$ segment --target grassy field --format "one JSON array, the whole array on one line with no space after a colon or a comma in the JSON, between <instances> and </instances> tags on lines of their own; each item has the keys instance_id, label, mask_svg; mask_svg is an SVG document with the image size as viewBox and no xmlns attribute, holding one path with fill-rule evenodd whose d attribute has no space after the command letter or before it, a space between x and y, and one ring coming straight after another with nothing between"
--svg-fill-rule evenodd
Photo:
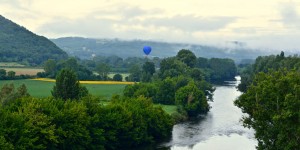
<instances>
[{"instance_id":1,"label":"grassy field","mask_svg":"<svg viewBox=\"0 0 300 150\"><path fill-rule=\"evenodd\" d=\"M177 112L177 106L175 105L163 105L159 104L163 109L165 111L169 114L171 115L172 114L176 112Z\"/></svg>"},{"instance_id":2,"label":"grassy field","mask_svg":"<svg viewBox=\"0 0 300 150\"><path fill-rule=\"evenodd\" d=\"M39 72L44 72L44 69L32 68L10 68L0 67L0 69L5 69L6 71L7 72L12 71L16 72L16 75L22 75L20 74L29 75L35 75Z\"/></svg>"},{"instance_id":3,"label":"grassy field","mask_svg":"<svg viewBox=\"0 0 300 150\"><path fill-rule=\"evenodd\" d=\"M51 91L55 83L53 82L49 82L34 80L0 80L0 87L1 89L4 84L8 84L13 83L15 86L15 88L19 87L21 84L25 84L26 85L31 96L38 97L46 97L51 96ZM90 93L91 94L95 96L99 96L108 99L106 98L110 98L113 94L122 94L123 91L126 85L118 84L109 84L111 85L103 84L81 84L85 86L86 86Z\"/></svg>"},{"instance_id":4,"label":"grassy field","mask_svg":"<svg viewBox=\"0 0 300 150\"><path fill-rule=\"evenodd\" d=\"M26 66L15 62L0 62L0 67L23 67Z\"/></svg>"}]
</instances>

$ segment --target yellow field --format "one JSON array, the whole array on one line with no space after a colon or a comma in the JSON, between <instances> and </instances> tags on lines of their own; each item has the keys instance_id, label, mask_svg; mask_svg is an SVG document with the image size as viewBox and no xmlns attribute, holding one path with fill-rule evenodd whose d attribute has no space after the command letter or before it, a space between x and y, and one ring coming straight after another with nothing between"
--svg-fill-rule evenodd
<instances>
[{"instance_id":1,"label":"yellow field","mask_svg":"<svg viewBox=\"0 0 300 150\"><path fill-rule=\"evenodd\" d=\"M12 71L16 72L16 75L22 75L20 74L29 75L35 75L39 72L44 72L44 69L32 68L0 68L1 69L5 69L6 71L7 72Z\"/></svg>"},{"instance_id":2,"label":"yellow field","mask_svg":"<svg viewBox=\"0 0 300 150\"><path fill-rule=\"evenodd\" d=\"M134 84L134 82L127 82L111 81L80 81L80 83L85 84L103 84L111 85L124 84L122 85ZM33 80L42 81L51 82L55 82L55 81L54 79L44 78L37 78L35 79L30 79Z\"/></svg>"}]
</instances>

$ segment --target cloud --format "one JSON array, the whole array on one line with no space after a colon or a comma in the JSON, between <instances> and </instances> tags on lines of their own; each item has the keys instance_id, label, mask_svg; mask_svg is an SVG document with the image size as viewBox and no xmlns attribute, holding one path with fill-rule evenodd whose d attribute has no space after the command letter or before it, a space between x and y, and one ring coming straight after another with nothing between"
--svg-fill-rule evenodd
<instances>
[{"instance_id":1,"label":"cloud","mask_svg":"<svg viewBox=\"0 0 300 150\"><path fill-rule=\"evenodd\" d=\"M147 20L146 24L151 24L155 26L159 26L172 27L177 28L177 29L189 32L200 31L212 31L221 29L225 27L229 24L234 22L237 18L233 17L205 17L190 15L177 15L179 16L175 16L167 18L151 18Z\"/></svg>"},{"instance_id":2,"label":"cloud","mask_svg":"<svg viewBox=\"0 0 300 150\"><path fill-rule=\"evenodd\" d=\"M73 35L74 36L80 36L101 37L106 37L110 38L115 36L112 28L112 23L113 25L115 21L110 19L98 19L92 16L88 16L81 18L77 19L61 18L56 18L51 21L44 24L40 26L37 30L39 32L51 34L55 36L56 35L60 35L69 36Z\"/></svg>"},{"instance_id":3,"label":"cloud","mask_svg":"<svg viewBox=\"0 0 300 150\"><path fill-rule=\"evenodd\" d=\"M298 11L297 10L297 4L293 2L288 2L290 3L283 3L282 6L280 13L281 17L281 20L284 25L289 26L299 27L300 25L300 15Z\"/></svg>"}]
</instances>

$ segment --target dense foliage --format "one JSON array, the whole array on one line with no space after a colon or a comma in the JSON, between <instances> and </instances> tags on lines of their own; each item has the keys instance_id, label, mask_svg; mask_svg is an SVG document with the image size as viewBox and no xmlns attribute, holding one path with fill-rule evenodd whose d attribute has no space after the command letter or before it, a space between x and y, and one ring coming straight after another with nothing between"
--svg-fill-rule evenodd
<instances>
[{"instance_id":1,"label":"dense foliage","mask_svg":"<svg viewBox=\"0 0 300 150\"><path fill-rule=\"evenodd\" d=\"M68 59L57 62L55 60L51 59L48 60L44 62L44 68L45 72L41 72L37 74L38 77L42 77L55 78L60 70L66 68L71 70L75 72L79 80L96 80L103 79L102 76L96 76L91 70L84 66L79 64L78 60L75 58L68 58Z\"/></svg>"},{"instance_id":2,"label":"dense foliage","mask_svg":"<svg viewBox=\"0 0 300 150\"><path fill-rule=\"evenodd\" d=\"M296 55L292 56L287 56L287 58L284 54L284 52L282 52L278 55L262 56L260 56L256 59L254 64L247 67L241 74L241 83L238 87L239 90L243 92L246 92L248 87L250 86L254 78L257 73L262 72L266 73L271 70L275 70L275 71L280 69L285 68L288 70L294 69L299 71L300 69L300 57Z\"/></svg>"},{"instance_id":3,"label":"dense foliage","mask_svg":"<svg viewBox=\"0 0 300 150\"><path fill-rule=\"evenodd\" d=\"M197 57L197 62L196 67L202 69L203 69L206 74L208 80L214 81L218 81L231 80L237 75L237 68L234 61L232 59L224 58L213 58L209 59L201 57L199 57L198 59Z\"/></svg>"},{"instance_id":4,"label":"dense foliage","mask_svg":"<svg viewBox=\"0 0 300 150\"><path fill-rule=\"evenodd\" d=\"M58 74L56 78L56 81L55 86L54 86L52 91L51 92L53 96L54 97L58 99L68 100L69 99L73 100L74 99L80 99L80 98L88 95L88 91L87 88L81 85L80 84L74 71L67 69L62 69Z\"/></svg>"},{"instance_id":5,"label":"dense foliage","mask_svg":"<svg viewBox=\"0 0 300 150\"><path fill-rule=\"evenodd\" d=\"M21 62L25 64L32 65L38 65L42 64L45 60L52 59L59 60L67 58L67 54L45 37L39 36L16 24L0 15L0 62Z\"/></svg>"},{"instance_id":6,"label":"dense foliage","mask_svg":"<svg viewBox=\"0 0 300 150\"><path fill-rule=\"evenodd\" d=\"M205 80L205 73L203 73L201 69L194 67L196 61L196 57L191 51L187 50L181 50L176 57L165 58L161 61L160 68L155 74L154 64L150 62L146 62L140 74L149 74L149 79L144 81L137 84L131 85L126 86L124 92L124 96L129 97L136 97L143 96L151 99L155 103L171 105L177 105L180 112L185 115L186 114L189 116L196 116L200 113L204 113L209 110L209 106L207 102L212 97L212 93L214 90L210 84ZM135 72L138 72L137 69L135 69ZM144 67L146 66L153 66L151 67ZM137 76L137 73L133 74Z\"/></svg>"},{"instance_id":7,"label":"dense foliage","mask_svg":"<svg viewBox=\"0 0 300 150\"><path fill-rule=\"evenodd\" d=\"M15 99L9 105L1 106L0 109L0 149L98 149L123 149L137 146L153 142L167 137L171 134L171 130L173 125L173 121L170 116L163 111L160 107L154 107L151 101L141 97L136 99L128 99L126 100L114 98L113 102L106 106L100 105L99 100L90 97L86 97L77 101L66 101L50 98L40 99L29 97Z\"/></svg>"},{"instance_id":8,"label":"dense foliage","mask_svg":"<svg viewBox=\"0 0 300 150\"><path fill-rule=\"evenodd\" d=\"M21 97L25 97L29 96L29 93L27 91L27 87L23 84L16 90L13 84L6 84L1 88L0 95L0 104L5 105L9 104L12 101L16 99Z\"/></svg>"},{"instance_id":9,"label":"dense foliage","mask_svg":"<svg viewBox=\"0 0 300 150\"><path fill-rule=\"evenodd\" d=\"M241 95L235 102L236 105L241 108L243 112L247 113L249 116L244 117L243 120L245 126L255 128L255 136L258 141L258 149L264 150L265 149L275 150L279 149L286 150L296 150L300 149L300 75L299 71L283 69L279 69L279 71L270 71L266 73L261 72L256 74L251 84L247 89L247 92Z\"/></svg>"},{"instance_id":10,"label":"dense foliage","mask_svg":"<svg viewBox=\"0 0 300 150\"><path fill-rule=\"evenodd\" d=\"M16 72L12 71L8 71L8 72L4 69L0 69L0 80L9 80L22 79L26 79L33 78L36 76L29 75L20 74L22 75L16 75Z\"/></svg>"}]
</instances>

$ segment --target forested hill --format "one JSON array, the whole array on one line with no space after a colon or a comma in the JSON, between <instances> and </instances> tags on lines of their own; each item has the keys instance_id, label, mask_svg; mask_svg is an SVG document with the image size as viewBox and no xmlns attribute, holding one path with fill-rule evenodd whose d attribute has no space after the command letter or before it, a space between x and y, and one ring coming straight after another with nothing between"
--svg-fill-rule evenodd
<instances>
[{"instance_id":1,"label":"forested hill","mask_svg":"<svg viewBox=\"0 0 300 150\"><path fill-rule=\"evenodd\" d=\"M21 26L11 21L0 15L0 62L21 62L26 63L32 65L38 65L45 61L49 59L53 59L57 60L67 58L67 53L62 50L58 47L52 42L43 36L39 36L35 34Z\"/></svg>"},{"instance_id":2,"label":"forested hill","mask_svg":"<svg viewBox=\"0 0 300 150\"><path fill-rule=\"evenodd\" d=\"M238 62L248 59L254 59L260 55L268 55L268 53L259 50L247 49L238 47L234 48L220 48L212 46L200 45L195 44L175 43L159 42L155 41L137 40L131 40L109 39L97 39L77 37L63 37L65 38L52 39L53 42L68 53L70 55L78 57L82 59L91 59L93 55L100 56L109 56L114 55L125 58L130 57L143 57L144 55L142 50L143 46L147 45L152 47L152 52L150 53L150 57L161 57L159 58L175 56L179 50L184 49L188 49L192 51L197 57L214 58L230 58Z\"/></svg>"}]
</instances>

